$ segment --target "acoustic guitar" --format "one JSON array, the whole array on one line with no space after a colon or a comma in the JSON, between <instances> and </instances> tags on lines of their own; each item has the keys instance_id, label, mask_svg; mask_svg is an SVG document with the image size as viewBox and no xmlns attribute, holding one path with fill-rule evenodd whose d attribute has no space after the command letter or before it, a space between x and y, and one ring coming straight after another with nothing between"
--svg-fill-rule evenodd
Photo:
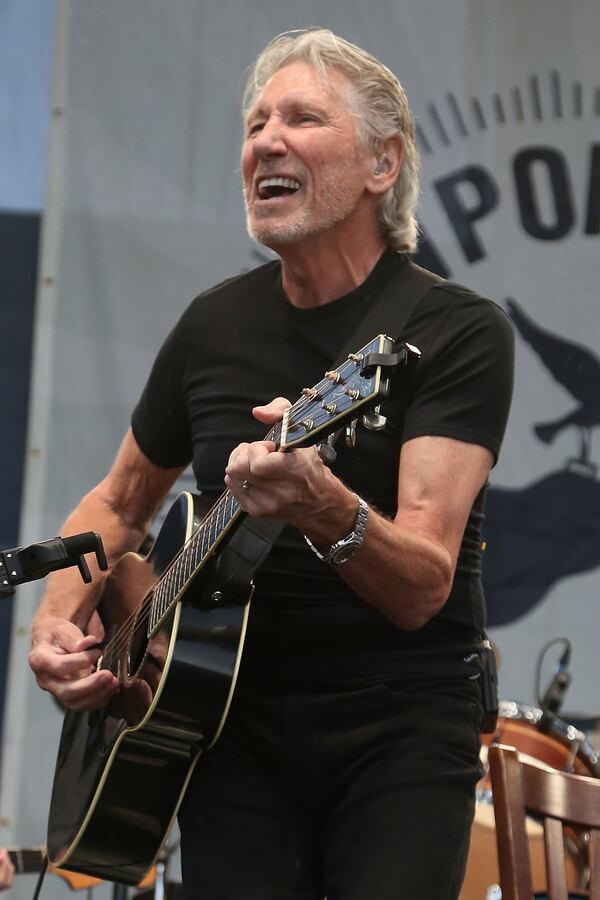
<instances>
[{"instance_id":1,"label":"acoustic guitar","mask_svg":"<svg viewBox=\"0 0 600 900\"><path fill-rule=\"evenodd\" d=\"M272 545L252 529L253 520L245 516L237 500L227 489L202 520L198 511L197 499L187 492L180 495L168 513L154 545L146 558L131 552L122 557L105 580L99 611L108 637L98 667L108 668L120 679L120 690L105 708L88 712L67 712L62 729L51 801L47 838L49 860L53 866L109 880L137 884L153 864L168 833L197 760L218 738L230 707L243 648L254 572ZM311 388L307 388L266 437L282 451L318 443L347 424L351 432L359 416L365 426L378 429L386 422L374 408L388 392L391 372L417 360L420 352L406 343L396 348L390 338L379 335Z\"/></svg>"}]
</instances>

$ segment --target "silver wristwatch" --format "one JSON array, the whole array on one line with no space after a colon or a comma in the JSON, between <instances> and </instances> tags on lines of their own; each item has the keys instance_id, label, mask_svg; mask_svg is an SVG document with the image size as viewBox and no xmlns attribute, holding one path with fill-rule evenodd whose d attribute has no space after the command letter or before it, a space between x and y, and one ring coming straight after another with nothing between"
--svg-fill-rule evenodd
<instances>
[{"instance_id":1,"label":"silver wristwatch","mask_svg":"<svg viewBox=\"0 0 600 900\"><path fill-rule=\"evenodd\" d=\"M333 544L326 553L321 553L314 545L306 535L304 535L306 542L321 561L329 563L333 565L340 565L346 562L355 554L362 544L368 516L368 504L360 497L356 495L358 502L358 510L356 520L352 531L347 535Z\"/></svg>"}]
</instances>

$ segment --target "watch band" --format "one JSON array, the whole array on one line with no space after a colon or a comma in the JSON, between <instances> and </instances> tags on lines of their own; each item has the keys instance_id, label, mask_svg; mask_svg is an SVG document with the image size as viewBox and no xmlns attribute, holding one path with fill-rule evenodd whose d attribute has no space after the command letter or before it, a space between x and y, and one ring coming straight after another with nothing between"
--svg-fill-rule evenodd
<instances>
[{"instance_id":1,"label":"watch band","mask_svg":"<svg viewBox=\"0 0 600 900\"><path fill-rule=\"evenodd\" d=\"M320 560L335 565L340 565L349 560L358 550L363 543L368 514L368 505L361 497L355 494L358 502L358 510L353 529L348 535L334 543L327 552L321 553L308 537L304 535L306 542Z\"/></svg>"}]
</instances>

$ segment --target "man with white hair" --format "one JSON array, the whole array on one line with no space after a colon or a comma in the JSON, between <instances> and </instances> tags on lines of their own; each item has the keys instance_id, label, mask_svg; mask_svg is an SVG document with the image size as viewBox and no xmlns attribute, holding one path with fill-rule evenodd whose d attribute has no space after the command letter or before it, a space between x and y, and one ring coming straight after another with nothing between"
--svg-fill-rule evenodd
<instances>
[{"instance_id":1,"label":"man with white hair","mask_svg":"<svg viewBox=\"0 0 600 900\"><path fill-rule=\"evenodd\" d=\"M258 56L245 94L242 169L249 232L280 259L219 285L196 299L166 338L112 469L71 515L63 531L101 531L110 560L139 545L159 504L183 468L192 462L199 489L209 494L226 485L251 517L284 520L287 525L255 579L256 587L236 694L220 740L199 760L180 812L185 897L207 900L416 900L457 897L464 872L479 763L481 645L485 614L480 574L480 530L485 486L505 429L512 384L512 331L500 308L460 286L432 282L406 324L401 337L420 348L423 357L408 379L397 378L383 407L388 423L384 432L360 434L356 449L341 448L331 470L311 448L282 453L261 437L265 425L276 423L303 386L317 382L386 287L406 269L417 238L418 156L410 110L398 79L374 57L328 31L314 29L280 35ZM40 684L71 709L105 705L119 687L107 670L97 671L97 589L83 588L66 572L54 577L34 621L31 663Z\"/></svg>"}]
</instances>

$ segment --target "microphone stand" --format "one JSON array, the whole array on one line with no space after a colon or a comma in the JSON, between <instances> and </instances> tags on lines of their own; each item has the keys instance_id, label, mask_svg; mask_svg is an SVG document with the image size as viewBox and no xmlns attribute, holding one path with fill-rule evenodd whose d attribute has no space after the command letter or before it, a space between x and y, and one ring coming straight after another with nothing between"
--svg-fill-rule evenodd
<instances>
[{"instance_id":1,"label":"microphone stand","mask_svg":"<svg viewBox=\"0 0 600 900\"><path fill-rule=\"evenodd\" d=\"M173 854L179 848L179 840L172 845L165 844L161 850L157 859L156 870L156 876L154 886L154 900L167 900L166 888L167 886L167 871L169 862Z\"/></svg>"},{"instance_id":2,"label":"microphone stand","mask_svg":"<svg viewBox=\"0 0 600 900\"><path fill-rule=\"evenodd\" d=\"M153 888L153 900L167 900L167 875L168 865L172 855L179 848L179 840L172 845L165 844L161 849L156 861L156 873ZM128 886L122 883L113 883L112 900L127 900L129 894Z\"/></svg>"},{"instance_id":3,"label":"microphone stand","mask_svg":"<svg viewBox=\"0 0 600 900\"><path fill-rule=\"evenodd\" d=\"M12 596L17 585L46 577L50 572L77 565L84 583L90 583L92 579L84 554L94 553L100 570L106 570L108 566L100 534L93 532L86 532L63 538L59 537L22 547L18 547L0 552L0 597Z\"/></svg>"},{"instance_id":4,"label":"microphone stand","mask_svg":"<svg viewBox=\"0 0 600 900\"><path fill-rule=\"evenodd\" d=\"M571 649L571 643L566 638L556 639L565 643L565 649L560 658L553 676L543 695L540 700L540 707L543 715L537 725L541 731L546 732L550 730L562 707L566 693L571 683L572 678L569 668Z\"/></svg>"}]
</instances>

